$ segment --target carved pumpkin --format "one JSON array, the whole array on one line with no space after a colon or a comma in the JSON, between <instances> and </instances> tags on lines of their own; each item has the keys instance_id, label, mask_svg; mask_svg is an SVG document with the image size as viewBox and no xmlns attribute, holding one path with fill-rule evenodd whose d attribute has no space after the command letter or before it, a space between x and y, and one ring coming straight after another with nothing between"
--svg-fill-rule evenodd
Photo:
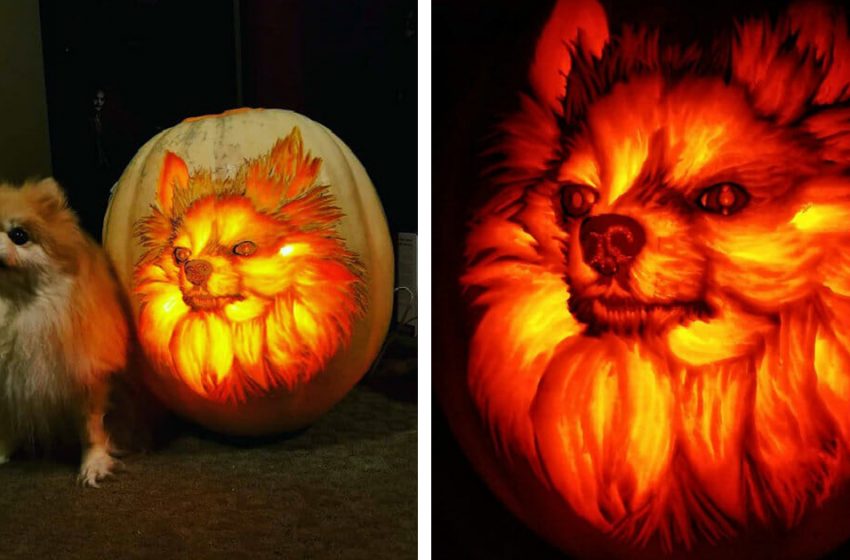
<instances>
[{"instance_id":1,"label":"carved pumpkin","mask_svg":"<svg viewBox=\"0 0 850 560\"><path fill-rule=\"evenodd\" d=\"M176 411L214 429L239 434L256 434L303 427L332 405L364 374L379 349L389 324L392 288L392 250L383 211L364 169L346 146L328 130L303 116L281 110L237 110L214 116L190 119L158 135L142 147L119 180L104 223L104 243L133 299L140 342L151 371L145 376L156 393Z\"/></svg>"},{"instance_id":2,"label":"carved pumpkin","mask_svg":"<svg viewBox=\"0 0 850 560\"><path fill-rule=\"evenodd\" d=\"M571 553L598 557L741 553L740 543L765 545L766 557L813 557L850 535L846 479L850 466L850 259L842 248L850 242L850 111L850 43L844 13L817 3L793 6L779 18L748 19L713 48L672 44L657 30L627 27L609 34L606 14L596 1L559 1L540 37L530 75L531 94L522 97L520 111L503 123L497 152L503 156L489 177L490 199L475 211L468 230L463 285L471 322L466 385L440 381L447 414L473 462L504 501L536 530ZM467 395L478 418L462 412ZM805 545L805 533L820 535Z\"/></svg>"}]
</instances>

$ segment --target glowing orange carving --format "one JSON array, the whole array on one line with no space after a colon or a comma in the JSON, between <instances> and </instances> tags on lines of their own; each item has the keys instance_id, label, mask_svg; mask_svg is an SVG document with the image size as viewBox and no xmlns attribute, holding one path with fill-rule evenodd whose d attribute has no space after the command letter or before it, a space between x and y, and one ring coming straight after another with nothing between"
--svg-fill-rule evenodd
<instances>
[{"instance_id":1,"label":"glowing orange carving","mask_svg":"<svg viewBox=\"0 0 850 560\"><path fill-rule=\"evenodd\" d=\"M532 73L533 95L521 98L521 111L503 124L502 162L494 175L495 195L474 217L466 242L467 266L463 279L476 320L468 367L469 390L503 455L529 462L540 480L594 526L637 545L656 538L668 547L729 538L751 522L795 525L813 507L830 497L850 468L850 256L841 248L850 246L850 110L850 43L843 15L815 3L793 7L778 21L757 18L740 24L728 58L698 48L669 45L655 31L628 29L611 41L595 2L560 2L542 35ZM567 72L566 89L552 90Z\"/></svg>"},{"instance_id":2,"label":"glowing orange carving","mask_svg":"<svg viewBox=\"0 0 850 560\"><path fill-rule=\"evenodd\" d=\"M287 137L278 141L267 155L245 163L233 177L218 179L209 170L190 170L179 156L169 152L164 160L154 211L138 224L137 233L147 250L135 268L134 285L141 302L139 325L140 337L149 355L198 394L217 401L240 400L284 386L288 388L311 379L351 336L353 321L364 313L364 272L355 254L347 250L335 227L342 216L326 186L316 183L322 161L305 152L297 126Z\"/></svg>"}]
</instances>

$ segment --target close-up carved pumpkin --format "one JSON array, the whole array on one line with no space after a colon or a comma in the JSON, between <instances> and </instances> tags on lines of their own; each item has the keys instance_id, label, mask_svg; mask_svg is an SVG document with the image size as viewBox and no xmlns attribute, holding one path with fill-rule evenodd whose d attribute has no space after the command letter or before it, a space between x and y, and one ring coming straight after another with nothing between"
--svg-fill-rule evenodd
<instances>
[{"instance_id":1,"label":"close-up carved pumpkin","mask_svg":"<svg viewBox=\"0 0 850 560\"><path fill-rule=\"evenodd\" d=\"M189 119L149 140L137 153L116 185L104 225L104 242L132 299L139 339L146 360L144 378L155 394L174 411L212 429L233 434L256 435L304 427L337 402L364 374L376 356L387 331L392 305L393 259L387 226L380 202L365 171L350 150L329 130L305 117L289 111L255 109Z\"/></svg>"},{"instance_id":2,"label":"close-up carved pumpkin","mask_svg":"<svg viewBox=\"0 0 850 560\"><path fill-rule=\"evenodd\" d=\"M850 240L850 111L850 39L845 12L827 3L796 3L778 12L741 17L704 41L645 25L608 25L614 15L594 1L564 0L554 5L534 44L525 92L481 153L484 186L468 215L463 257L455 276L467 310L464 364L441 362L435 369L435 385L451 428L471 462L500 500L533 530L568 553L583 558L817 558L850 536L848 485L850 437L850 263L845 248Z\"/></svg>"}]
</instances>

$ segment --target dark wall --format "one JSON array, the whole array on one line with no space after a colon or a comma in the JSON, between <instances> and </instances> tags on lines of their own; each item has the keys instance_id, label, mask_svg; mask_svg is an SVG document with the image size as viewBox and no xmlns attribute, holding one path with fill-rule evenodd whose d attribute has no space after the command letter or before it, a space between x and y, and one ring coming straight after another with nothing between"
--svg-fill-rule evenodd
<instances>
[{"instance_id":1,"label":"dark wall","mask_svg":"<svg viewBox=\"0 0 850 560\"><path fill-rule=\"evenodd\" d=\"M144 0L40 0L53 174L68 191L70 203L79 214L84 227L99 238L110 189L138 148L156 133L179 122L187 116L217 112L235 106L237 89L233 8L231 0L192 0L170 1ZM98 91L103 92L103 106L99 111L94 107Z\"/></svg>"},{"instance_id":2,"label":"dark wall","mask_svg":"<svg viewBox=\"0 0 850 560\"><path fill-rule=\"evenodd\" d=\"M341 2L313 0L40 0L53 172L69 193L69 199L87 229L98 237L110 189L138 148L152 136L190 116L213 113L238 106L277 107L298 111L329 127L349 145L373 178L393 231L416 231L416 97L415 0L361 0ZM94 106L99 89L105 101L100 111Z\"/></svg>"},{"instance_id":3,"label":"dark wall","mask_svg":"<svg viewBox=\"0 0 850 560\"><path fill-rule=\"evenodd\" d=\"M415 0L295 0L284 2L241 0L242 64L244 105L293 109L329 127L352 149L368 171L382 201L392 232L417 232L416 192L417 176L417 78Z\"/></svg>"},{"instance_id":4,"label":"dark wall","mask_svg":"<svg viewBox=\"0 0 850 560\"><path fill-rule=\"evenodd\" d=\"M0 2L0 86L0 120L3 124L0 134L0 181L19 182L28 178L41 177L50 175L50 158L40 30L38 0L19 0L14 2Z\"/></svg>"}]
</instances>

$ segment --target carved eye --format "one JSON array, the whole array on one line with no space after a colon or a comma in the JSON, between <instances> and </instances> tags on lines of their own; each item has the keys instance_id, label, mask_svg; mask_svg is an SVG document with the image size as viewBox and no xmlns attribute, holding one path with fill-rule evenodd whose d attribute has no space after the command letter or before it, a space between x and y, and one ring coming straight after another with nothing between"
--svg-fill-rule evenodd
<instances>
[{"instance_id":1,"label":"carved eye","mask_svg":"<svg viewBox=\"0 0 850 560\"><path fill-rule=\"evenodd\" d=\"M588 213L591 208L598 200L599 196L596 190L588 186L571 184L563 187L561 194L561 202L564 213L571 217L580 217Z\"/></svg>"},{"instance_id":2,"label":"carved eye","mask_svg":"<svg viewBox=\"0 0 850 560\"><path fill-rule=\"evenodd\" d=\"M232 250L235 255L242 256L250 256L254 254L257 249L256 244L251 241L243 241L233 246Z\"/></svg>"},{"instance_id":3,"label":"carved eye","mask_svg":"<svg viewBox=\"0 0 850 560\"><path fill-rule=\"evenodd\" d=\"M191 250L187 248L181 247L176 247L173 252L174 258L177 263L183 263L187 261L191 256Z\"/></svg>"},{"instance_id":4,"label":"carved eye","mask_svg":"<svg viewBox=\"0 0 850 560\"><path fill-rule=\"evenodd\" d=\"M738 212L749 202L750 196L744 188L734 183L725 182L716 184L705 189L700 193L697 199L697 203L699 207L708 212L726 215Z\"/></svg>"}]
</instances>

